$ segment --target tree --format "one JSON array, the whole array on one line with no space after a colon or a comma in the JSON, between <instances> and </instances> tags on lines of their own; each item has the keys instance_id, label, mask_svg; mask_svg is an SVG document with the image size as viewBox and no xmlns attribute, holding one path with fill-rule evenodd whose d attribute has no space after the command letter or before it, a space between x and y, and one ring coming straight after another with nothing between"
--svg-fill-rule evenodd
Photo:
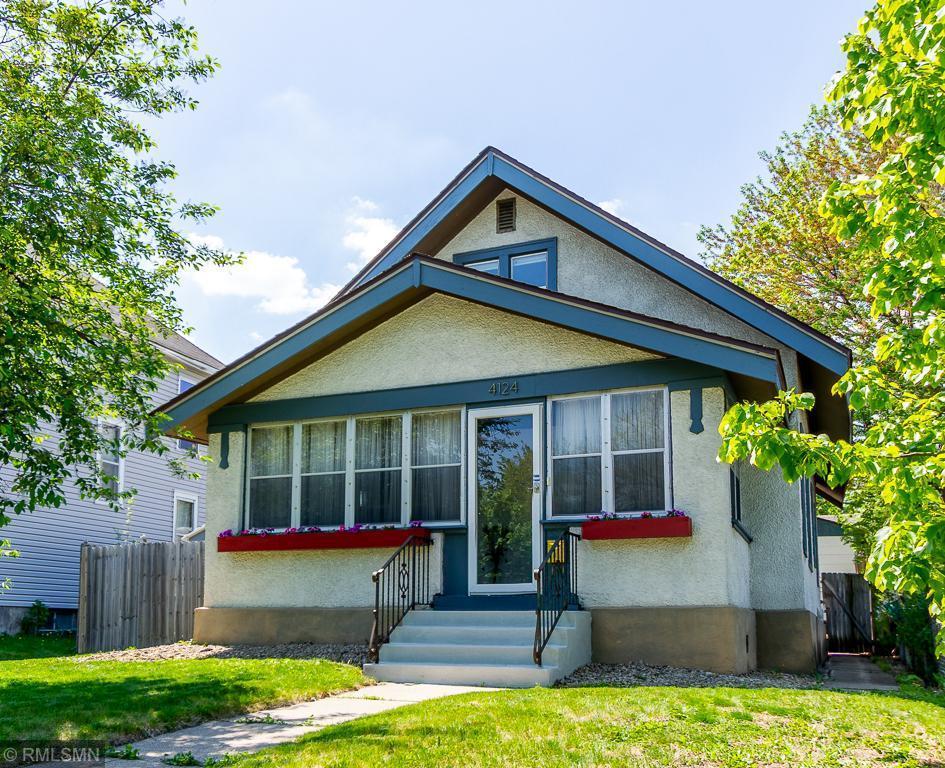
<instances>
[{"instance_id":1,"label":"tree","mask_svg":"<svg viewBox=\"0 0 945 768\"><path fill-rule=\"evenodd\" d=\"M766 470L778 463L786 480L818 474L834 487L855 478L881 502L885 524L877 535L866 573L884 591L925 594L937 616L945 605L945 332L942 311L945 306L945 232L941 188L945 180L945 64L940 56L945 38L945 14L939 0L879 0L842 44L848 61L827 95L837 106L844 129L858 129L885 158L874 172L831 184L819 208L837 239L850 242L868 274L865 286L873 317L902 312L911 321L883 330L869 358L854 365L834 389L848 398L853 414L871 414L860 440L851 443L800 433L784 426L793 410L809 410L814 404L811 394L788 392L765 404L742 403L733 407L722 420L720 457L727 462L746 459ZM945 651L945 633L939 643Z\"/></svg>"},{"instance_id":2,"label":"tree","mask_svg":"<svg viewBox=\"0 0 945 768\"><path fill-rule=\"evenodd\" d=\"M742 187L743 202L727 227L702 228L699 233L705 259L716 272L850 347L855 362L869 360L877 340L886 332L911 320L907 312L895 311L874 315L864 291L871 268L863 263L857 235L838 240L819 210L821 201L834 182L845 182L877 171L885 158L855 125L844 130L837 107L813 107L801 130L783 134L775 151L759 153L766 166L766 176ZM873 545L876 533L886 523L881 506L862 485L854 480L848 487L842 518L845 535L860 556L866 558ZM859 411L854 422L854 434L861 437L874 415Z\"/></svg>"},{"instance_id":3,"label":"tree","mask_svg":"<svg viewBox=\"0 0 945 768\"><path fill-rule=\"evenodd\" d=\"M157 0L7 0L0 5L0 464L16 471L0 480L0 525L10 522L10 515L63 504L65 482L73 480L84 497L104 499L117 508L122 500L96 461L103 449L164 451L150 397L170 367L151 340L184 328L172 293L181 271L211 261L224 264L229 257L206 248L192 248L178 228L211 216L215 209L203 203L178 202L165 188L176 169L154 157L155 144L139 119L197 106L183 86L209 77L217 66L211 58L198 56L196 31L181 20L164 18ZM126 426L117 440L104 436L98 426L103 418L117 419Z\"/></svg>"}]
</instances>

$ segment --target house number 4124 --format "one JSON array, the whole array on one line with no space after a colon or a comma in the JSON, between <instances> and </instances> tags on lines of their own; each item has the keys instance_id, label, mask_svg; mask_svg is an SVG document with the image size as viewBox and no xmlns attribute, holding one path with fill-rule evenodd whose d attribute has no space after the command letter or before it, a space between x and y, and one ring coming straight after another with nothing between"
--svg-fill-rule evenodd
<instances>
[{"instance_id":1,"label":"house number 4124","mask_svg":"<svg viewBox=\"0 0 945 768\"><path fill-rule=\"evenodd\" d=\"M519 390L518 381L498 381L492 383L489 389L489 394L495 396L506 396L517 393Z\"/></svg>"}]
</instances>

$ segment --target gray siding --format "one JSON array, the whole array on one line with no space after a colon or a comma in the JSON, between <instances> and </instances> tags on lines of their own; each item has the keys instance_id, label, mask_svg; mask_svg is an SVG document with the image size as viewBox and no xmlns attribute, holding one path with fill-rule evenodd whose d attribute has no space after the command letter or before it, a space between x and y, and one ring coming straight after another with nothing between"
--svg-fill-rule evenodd
<instances>
[{"instance_id":1,"label":"gray siding","mask_svg":"<svg viewBox=\"0 0 945 768\"><path fill-rule=\"evenodd\" d=\"M205 507L205 479L192 480L176 476L167 465L167 458L136 452L126 457L123 464L123 489L136 488L138 492L131 506L122 513L116 513L105 505L81 499L73 486L66 489L68 503L60 509L40 509L33 513L16 516L10 524L0 528L0 539L7 538L20 554L18 558L0 559L0 578L7 576L13 581L11 590L0 590L0 609L13 606L27 606L37 599L54 608L77 608L80 545L85 542L109 546L124 540L145 538L150 541L164 541L173 539L173 500L175 491L196 495L198 499L196 527L203 524ZM153 399L156 405L165 402L178 393L178 373L172 372L162 384ZM187 370L182 373L186 379L196 382L205 377L205 373ZM203 473L203 463L194 458L187 462L191 470ZM182 455L175 441L168 440L174 455ZM3 468L0 472L9 473L11 469Z\"/></svg>"}]
</instances>

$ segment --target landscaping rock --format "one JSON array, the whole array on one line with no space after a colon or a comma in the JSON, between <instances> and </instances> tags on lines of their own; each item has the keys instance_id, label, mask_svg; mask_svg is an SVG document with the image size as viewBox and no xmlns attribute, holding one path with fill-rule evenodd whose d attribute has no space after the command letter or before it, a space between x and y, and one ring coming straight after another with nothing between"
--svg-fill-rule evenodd
<instances>
[{"instance_id":1,"label":"landscaping rock","mask_svg":"<svg viewBox=\"0 0 945 768\"><path fill-rule=\"evenodd\" d=\"M184 659L221 658L261 659L271 658L308 659L319 658L361 666L367 661L367 646L356 644L335 644L291 643L263 646L237 645L199 645L188 641L165 645L91 654L74 657L76 662L99 661L109 661L130 662Z\"/></svg>"},{"instance_id":2,"label":"landscaping rock","mask_svg":"<svg viewBox=\"0 0 945 768\"><path fill-rule=\"evenodd\" d=\"M803 689L820 687L815 677L769 672L756 672L738 675L662 666L652 666L640 663L618 664L620 665L593 663L580 668L557 683L558 687L573 687L593 685L603 685L620 687L643 686L711 687L722 686L744 688L794 688Z\"/></svg>"}]
</instances>

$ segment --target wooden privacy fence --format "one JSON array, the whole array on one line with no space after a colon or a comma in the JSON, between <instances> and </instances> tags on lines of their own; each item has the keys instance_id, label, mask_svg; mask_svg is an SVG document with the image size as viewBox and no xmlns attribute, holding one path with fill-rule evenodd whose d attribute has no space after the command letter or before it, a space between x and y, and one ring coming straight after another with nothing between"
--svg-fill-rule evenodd
<instances>
[{"instance_id":1,"label":"wooden privacy fence","mask_svg":"<svg viewBox=\"0 0 945 768\"><path fill-rule=\"evenodd\" d=\"M835 652L863 652L872 650L874 639L872 612L872 591L867 581L860 574L840 573L821 573L823 599L826 610L826 629L828 636L828 650Z\"/></svg>"},{"instance_id":2,"label":"wooden privacy fence","mask_svg":"<svg viewBox=\"0 0 945 768\"><path fill-rule=\"evenodd\" d=\"M194 609L202 605L204 576L204 542L139 542L108 546L83 543L80 554L80 578L77 641L79 653L124 649L131 646L144 647L190 639L193 633Z\"/></svg>"}]
</instances>

